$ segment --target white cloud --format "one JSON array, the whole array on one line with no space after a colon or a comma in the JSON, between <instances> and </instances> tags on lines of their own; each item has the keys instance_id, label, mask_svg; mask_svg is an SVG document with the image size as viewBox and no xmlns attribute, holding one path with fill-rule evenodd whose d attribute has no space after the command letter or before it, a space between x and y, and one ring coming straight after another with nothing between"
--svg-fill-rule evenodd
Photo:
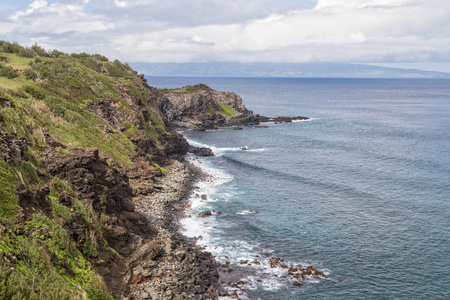
<instances>
[{"instance_id":1,"label":"white cloud","mask_svg":"<svg viewBox=\"0 0 450 300\"><path fill-rule=\"evenodd\" d=\"M125 61L178 62L215 60L298 62L323 61L370 62L450 61L450 2L437 0L320 0L306 8L289 2L289 6L278 6L268 0L218 0L166 1L144 0L127 1L123 0L62 0L50 5L45 0L37 0L25 9L12 14L8 21L1 25L0 34L26 44L33 40L39 39L45 42L44 46L70 52L81 51L102 53Z\"/></svg>"},{"instance_id":2,"label":"white cloud","mask_svg":"<svg viewBox=\"0 0 450 300\"><path fill-rule=\"evenodd\" d=\"M11 16L12 19L17 19L24 16L30 15L37 10L41 9L42 8L47 7L47 3L48 4L46 0L36 0L28 6L28 8L24 11L18 11Z\"/></svg>"},{"instance_id":3,"label":"white cloud","mask_svg":"<svg viewBox=\"0 0 450 300\"><path fill-rule=\"evenodd\" d=\"M408 0L318 0L316 7L316 9L333 8L360 8L390 6L400 6L412 1Z\"/></svg>"},{"instance_id":4,"label":"white cloud","mask_svg":"<svg viewBox=\"0 0 450 300\"><path fill-rule=\"evenodd\" d=\"M124 1L114 0L114 3L117 7L122 8L126 7L127 6L127 2Z\"/></svg>"}]
</instances>

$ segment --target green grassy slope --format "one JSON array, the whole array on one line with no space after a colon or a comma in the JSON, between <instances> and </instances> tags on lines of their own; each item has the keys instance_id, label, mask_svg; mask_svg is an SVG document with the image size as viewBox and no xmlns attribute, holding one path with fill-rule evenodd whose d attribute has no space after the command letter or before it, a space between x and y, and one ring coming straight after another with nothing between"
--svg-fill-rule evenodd
<instances>
[{"instance_id":1,"label":"green grassy slope","mask_svg":"<svg viewBox=\"0 0 450 300\"><path fill-rule=\"evenodd\" d=\"M160 137L168 131L155 103L151 101L152 91L134 71L118 61L111 62L102 55L74 54L70 55L55 51L49 53L37 46L27 48L0 40L0 147L0 158L0 299L112 299L101 276L93 268L92 263L101 264L100 251L113 255L119 255L109 247L102 235L102 226L105 216L82 204L68 184L46 172L43 166L41 153L50 147L48 135L59 144L53 149L65 153L70 153L72 147L96 147L117 167L132 167L136 148L134 141L144 138L152 140L156 147L161 144ZM111 108L120 115L119 121L110 121L94 112L99 104ZM22 194L41 195L44 204L32 202L25 205L18 200L19 189ZM74 240L69 229L74 220L83 225L83 240ZM26 145L14 160L15 146L20 141ZM136 102L140 103L140 111L136 111ZM22 195L21 199L35 198ZM45 203L51 206L45 208Z\"/></svg>"}]
</instances>

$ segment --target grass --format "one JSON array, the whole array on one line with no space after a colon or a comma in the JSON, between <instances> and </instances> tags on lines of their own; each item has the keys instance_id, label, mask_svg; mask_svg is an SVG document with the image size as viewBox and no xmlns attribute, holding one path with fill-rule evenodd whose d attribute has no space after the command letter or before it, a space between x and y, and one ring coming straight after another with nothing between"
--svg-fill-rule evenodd
<instances>
[{"instance_id":1,"label":"grass","mask_svg":"<svg viewBox=\"0 0 450 300\"><path fill-rule=\"evenodd\" d=\"M117 60L112 63L105 63L104 65L108 71L109 75L113 77L124 77L122 78L130 77L129 69L124 65L119 62Z\"/></svg>"},{"instance_id":2,"label":"grass","mask_svg":"<svg viewBox=\"0 0 450 300\"><path fill-rule=\"evenodd\" d=\"M14 269L11 269L5 261L0 261L0 299L81 299L86 298L86 292L76 285L69 285L60 273L51 267L48 254L37 239L21 237L17 242L12 244L12 250L20 250L21 256L15 265Z\"/></svg>"},{"instance_id":3,"label":"grass","mask_svg":"<svg viewBox=\"0 0 450 300\"><path fill-rule=\"evenodd\" d=\"M199 84L186 86L182 88L174 89L169 89L163 88L165 89L160 89L158 90L164 93L165 92L184 93L189 93L197 91L197 90L201 89L210 88L206 85L201 83Z\"/></svg>"},{"instance_id":4,"label":"grass","mask_svg":"<svg viewBox=\"0 0 450 300\"><path fill-rule=\"evenodd\" d=\"M219 112L224 116L232 116L230 117L236 116L236 113L232 107L222 104L218 103L219 105Z\"/></svg>"},{"instance_id":5,"label":"grass","mask_svg":"<svg viewBox=\"0 0 450 300\"><path fill-rule=\"evenodd\" d=\"M21 88L27 84L27 81L21 78L9 79L5 77L0 77L0 87L7 90L17 90Z\"/></svg>"},{"instance_id":6,"label":"grass","mask_svg":"<svg viewBox=\"0 0 450 300\"><path fill-rule=\"evenodd\" d=\"M17 180L15 176L11 167L0 157L0 192L0 217L2 218L13 217L16 213L19 207L17 203L17 197L15 192L15 188L17 184Z\"/></svg>"},{"instance_id":7,"label":"grass","mask_svg":"<svg viewBox=\"0 0 450 300\"><path fill-rule=\"evenodd\" d=\"M86 66L79 63L73 58L65 58L56 60L51 63L43 63L33 64L33 69L38 73L38 77L43 80L41 87L48 92L46 94L66 99L78 104L82 103L87 99L97 99L105 97L119 101L121 93L114 84L112 79L107 76L102 75Z\"/></svg>"},{"instance_id":8,"label":"grass","mask_svg":"<svg viewBox=\"0 0 450 300\"><path fill-rule=\"evenodd\" d=\"M170 92L179 93L187 93L194 92L197 90L192 86L187 86L182 88L176 89L169 89Z\"/></svg>"},{"instance_id":9,"label":"grass","mask_svg":"<svg viewBox=\"0 0 450 300\"><path fill-rule=\"evenodd\" d=\"M101 130L100 125L107 125L102 119L74 103L62 98L52 97L45 96L43 101L31 98L25 99L17 99L14 101L16 108L3 108L0 112L0 120L4 120L7 131L28 139L32 141L33 146L42 147L45 142L42 132L37 129L40 127L45 127L54 136L66 144L75 147L96 147L102 150L113 158L120 164L131 165L131 161L130 156L134 154L134 146L127 136L120 132L106 133ZM40 92L30 88L28 91L38 97L40 97Z\"/></svg>"},{"instance_id":10,"label":"grass","mask_svg":"<svg viewBox=\"0 0 450 300\"><path fill-rule=\"evenodd\" d=\"M13 67L15 69L19 70L23 70L29 67L30 63L34 62L36 58L29 58L18 56L17 54L9 53L1 53L1 57L2 56L6 57L7 61L6 60L6 65Z\"/></svg>"},{"instance_id":11,"label":"grass","mask_svg":"<svg viewBox=\"0 0 450 300\"><path fill-rule=\"evenodd\" d=\"M61 195L56 189L53 185L50 188L50 193L48 197L51 202L52 206L52 212L53 216L62 218L65 222L66 223L70 223L72 220L72 215L70 210L60 202L60 199Z\"/></svg>"},{"instance_id":12,"label":"grass","mask_svg":"<svg viewBox=\"0 0 450 300\"><path fill-rule=\"evenodd\" d=\"M10 163L0 158L0 255L0 299L112 299L102 279L92 268L91 262L99 260L99 253L106 251L114 253L103 237L101 224L109 218L104 215L98 215L92 206L84 205L67 183L51 175L43 169L43 165L38 158L43 150L47 147L46 132L68 146L79 147L95 147L107 156L108 165L114 160L123 166L132 165L131 157L135 156L135 146L130 139L140 135L151 137L159 147L159 136L167 133L165 125L155 103L151 102L151 92L129 67L117 61L111 62L104 56L87 54L71 55L56 51L49 53L36 45L29 48L0 41L0 61L3 73L0 77L0 96L12 104L0 108L0 124L1 130L26 140L29 148L24 152L20 163ZM19 220L23 224L9 223L20 208L16 188L19 184L30 191L46 191L42 196L52 210L44 210L40 207L29 209L30 214ZM87 110L86 103L97 101L110 101L113 108L119 105L120 115L135 114L122 124L127 129L123 133L97 115ZM142 113L134 111L132 106L127 101L128 96L123 94L123 88L134 98L140 98L148 111L148 120ZM78 222L85 231L79 237L69 230L69 225ZM68 154L72 148L56 147L57 152ZM186 86L185 91L198 88ZM167 170L154 163L162 172ZM43 205L38 200L34 205ZM109 74L103 74L105 67Z\"/></svg>"},{"instance_id":13,"label":"grass","mask_svg":"<svg viewBox=\"0 0 450 300\"><path fill-rule=\"evenodd\" d=\"M167 169L164 168L160 166L155 162L151 161L151 164L156 167L158 168L163 172L167 172Z\"/></svg>"},{"instance_id":14,"label":"grass","mask_svg":"<svg viewBox=\"0 0 450 300\"><path fill-rule=\"evenodd\" d=\"M56 221L41 213L37 213L27 224L28 235L16 235L12 230L0 237L0 249L6 253L6 259L0 260L0 299L113 299L107 292L106 287L100 276L93 271L90 264L77 249L74 242L70 239L63 227ZM14 268L10 268L10 264L14 264ZM8 259L14 256L14 260Z\"/></svg>"},{"instance_id":15,"label":"grass","mask_svg":"<svg viewBox=\"0 0 450 300\"><path fill-rule=\"evenodd\" d=\"M141 98L142 99L148 99L151 95L151 91L147 89L141 88L141 89L134 84L135 83L128 80L126 81L125 82L125 87L129 89L131 93L132 96Z\"/></svg>"}]
</instances>

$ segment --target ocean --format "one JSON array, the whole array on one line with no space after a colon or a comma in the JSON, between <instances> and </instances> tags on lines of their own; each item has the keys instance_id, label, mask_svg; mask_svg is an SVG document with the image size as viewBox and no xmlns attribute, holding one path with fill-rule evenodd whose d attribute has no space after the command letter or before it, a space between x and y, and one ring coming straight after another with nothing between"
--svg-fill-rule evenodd
<instances>
[{"instance_id":1,"label":"ocean","mask_svg":"<svg viewBox=\"0 0 450 300\"><path fill-rule=\"evenodd\" d=\"M238 266L241 259L251 261L265 253L285 259L288 264L314 265L328 276L323 279L309 279L302 287L294 287L291 280L283 277L282 270L269 268L266 263L249 266L244 279L248 292L243 296L255 299L450 299L450 80L438 79L320 79L148 77L150 86L173 88L202 82L219 91L234 91L243 98L248 109L265 116L308 116L312 120L285 124L269 124L267 129L247 126L242 130L227 128L206 132L187 131L181 132L192 145L211 147L215 157L196 159L190 155L189 160L212 176L199 184L197 194L207 194L207 200L192 196L191 217L182 221L182 232L189 237L202 237L197 241L222 262L230 261L230 266ZM207 209L223 212L207 218L196 218L195 214ZM248 145L249 151L239 150Z\"/></svg>"}]
</instances>

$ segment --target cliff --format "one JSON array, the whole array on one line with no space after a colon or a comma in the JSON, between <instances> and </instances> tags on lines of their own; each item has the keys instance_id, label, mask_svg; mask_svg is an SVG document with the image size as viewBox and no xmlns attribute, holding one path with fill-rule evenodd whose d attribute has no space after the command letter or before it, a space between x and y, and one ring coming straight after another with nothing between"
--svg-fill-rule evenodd
<instances>
[{"instance_id":1,"label":"cliff","mask_svg":"<svg viewBox=\"0 0 450 300\"><path fill-rule=\"evenodd\" d=\"M188 144L183 137L172 129L158 106L162 93L148 86L145 79L128 66L100 55L78 54L69 55L58 51L48 52L37 46L26 48L0 40L0 257L0 299L78 299L147 298L206 299L217 280L214 261L208 253L203 253L177 233L173 220L191 174L188 169L176 160L188 150Z\"/></svg>"},{"instance_id":2,"label":"cliff","mask_svg":"<svg viewBox=\"0 0 450 300\"><path fill-rule=\"evenodd\" d=\"M241 97L235 93L229 92L221 92L214 90L203 84L198 84L193 86L189 86L179 89L166 90L161 90L162 95L159 99L158 103L161 110L165 115L169 123L176 129L194 129L198 130L213 129L222 126L228 126L240 124L244 124L258 123L258 117L254 115L252 111L247 110Z\"/></svg>"},{"instance_id":3,"label":"cliff","mask_svg":"<svg viewBox=\"0 0 450 300\"><path fill-rule=\"evenodd\" d=\"M190 129L198 130L217 129L218 127L248 125L257 125L261 122L275 122L279 123L290 122L294 120L304 120L308 117L270 117L254 115L252 111L247 109L242 98L238 95L232 92L222 92L214 90L203 84L198 84L193 86L188 86L178 89L166 89L160 90L161 95L157 101L160 109L165 116L171 127L177 130Z\"/></svg>"}]
</instances>

